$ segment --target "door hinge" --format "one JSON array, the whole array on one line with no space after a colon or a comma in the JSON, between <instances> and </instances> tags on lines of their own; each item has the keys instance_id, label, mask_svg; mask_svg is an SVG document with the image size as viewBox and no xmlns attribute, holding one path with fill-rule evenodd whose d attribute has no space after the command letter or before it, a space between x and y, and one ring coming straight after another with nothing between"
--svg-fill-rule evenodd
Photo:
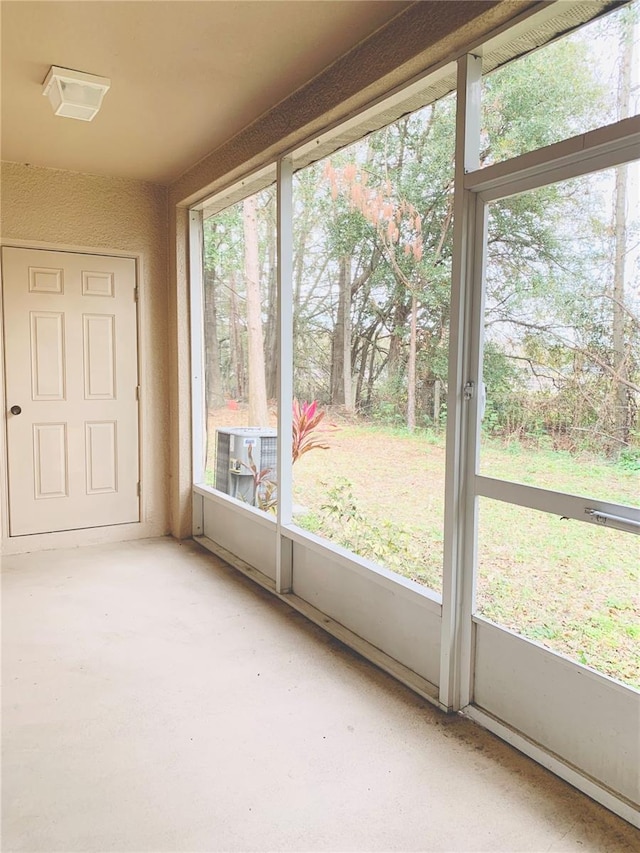
<instances>
[{"instance_id":1,"label":"door hinge","mask_svg":"<svg viewBox=\"0 0 640 853\"><path fill-rule=\"evenodd\" d=\"M136 285L134 288L134 301L137 302L139 298L139 287Z\"/></svg>"},{"instance_id":2,"label":"door hinge","mask_svg":"<svg viewBox=\"0 0 640 853\"><path fill-rule=\"evenodd\" d=\"M137 496L140 497L141 493L141 484L139 480L137 483Z\"/></svg>"},{"instance_id":3,"label":"door hinge","mask_svg":"<svg viewBox=\"0 0 640 853\"><path fill-rule=\"evenodd\" d=\"M141 386L139 385L137 385L135 391L135 397L138 402L140 400L141 390Z\"/></svg>"}]
</instances>

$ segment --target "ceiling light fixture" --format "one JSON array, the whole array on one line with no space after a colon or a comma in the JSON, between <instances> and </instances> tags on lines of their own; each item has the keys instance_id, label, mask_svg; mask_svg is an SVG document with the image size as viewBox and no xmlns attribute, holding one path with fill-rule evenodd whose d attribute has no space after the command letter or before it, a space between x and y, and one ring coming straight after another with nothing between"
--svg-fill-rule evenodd
<instances>
[{"instance_id":1,"label":"ceiling light fixture","mask_svg":"<svg viewBox=\"0 0 640 853\"><path fill-rule=\"evenodd\" d=\"M91 121L99 111L104 96L110 87L110 79L59 67L51 66L43 85L43 95L48 96L56 115L87 121Z\"/></svg>"}]
</instances>

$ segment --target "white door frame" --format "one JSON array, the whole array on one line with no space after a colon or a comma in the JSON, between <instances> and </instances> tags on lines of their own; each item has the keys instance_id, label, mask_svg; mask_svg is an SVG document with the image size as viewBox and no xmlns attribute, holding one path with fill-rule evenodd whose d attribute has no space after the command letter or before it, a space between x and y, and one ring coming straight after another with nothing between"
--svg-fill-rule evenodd
<instances>
[{"instance_id":1,"label":"white door frame","mask_svg":"<svg viewBox=\"0 0 640 853\"><path fill-rule=\"evenodd\" d=\"M126 258L134 260L136 265L136 283L138 295L136 328L137 334L138 372L140 388L138 430L140 485L140 521L126 524L13 537L9 536L8 456L6 429L7 403L5 382L4 321L4 294L0 280L0 401L3 414L3 425L0 431L0 470L4 473L0 480L0 553L9 555L34 551L127 540L144 537L143 526L146 515L146 502L144 477L145 451L143 440L148 414L149 401L144 378L147 374L143 334L146 303L146 294L143 286L143 256L139 253L108 248L89 247L77 244L61 244L30 240L4 239L0 238L0 247L9 247Z\"/></svg>"}]
</instances>

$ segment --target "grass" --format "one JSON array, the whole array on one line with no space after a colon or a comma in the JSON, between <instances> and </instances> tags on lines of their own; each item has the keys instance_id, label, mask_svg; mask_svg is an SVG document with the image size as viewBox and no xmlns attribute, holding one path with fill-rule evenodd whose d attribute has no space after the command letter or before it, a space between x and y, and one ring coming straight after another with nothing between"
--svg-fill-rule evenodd
<instances>
[{"instance_id":1,"label":"grass","mask_svg":"<svg viewBox=\"0 0 640 853\"><path fill-rule=\"evenodd\" d=\"M481 498L479 534L479 571L477 597L478 610L486 617L598 670L640 688L640 672L638 666L638 627L640 612L638 597L638 567L640 555L636 537L622 532L560 519L554 516Z\"/></svg>"},{"instance_id":2,"label":"grass","mask_svg":"<svg viewBox=\"0 0 640 853\"><path fill-rule=\"evenodd\" d=\"M606 459L586 453L578 454L528 446L518 441L505 442L483 439L480 473L487 476L511 480L538 487L625 504L637 504L640 487L640 477L637 472L616 465Z\"/></svg>"},{"instance_id":3,"label":"grass","mask_svg":"<svg viewBox=\"0 0 640 853\"><path fill-rule=\"evenodd\" d=\"M615 678L640 688L640 605L639 586L640 549L636 536L482 498L479 513L477 611L487 618ZM308 453L294 466L294 504L298 507L296 523L439 592L442 586L445 450L444 434L407 432L401 429L346 423L326 437L331 449ZM484 439L481 466L483 474L574 494L637 505L640 491L640 475L593 456L581 456Z\"/></svg>"}]
</instances>

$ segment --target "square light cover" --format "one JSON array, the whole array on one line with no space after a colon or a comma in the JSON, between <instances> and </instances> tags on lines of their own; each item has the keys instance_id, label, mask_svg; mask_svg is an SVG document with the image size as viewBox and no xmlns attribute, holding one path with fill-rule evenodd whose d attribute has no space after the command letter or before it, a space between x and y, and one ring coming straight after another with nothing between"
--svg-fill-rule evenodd
<instances>
[{"instance_id":1,"label":"square light cover","mask_svg":"<svg viewBox=\"0 0 640 853\"><path fill-rule=\"evenodd\" d=\"M56 115L87 121L91 121L99 111L104 95L110 87L110 79L68 69L52 66L44 82L43 95L48 97Z\"/></svg>"}]
</instances>

